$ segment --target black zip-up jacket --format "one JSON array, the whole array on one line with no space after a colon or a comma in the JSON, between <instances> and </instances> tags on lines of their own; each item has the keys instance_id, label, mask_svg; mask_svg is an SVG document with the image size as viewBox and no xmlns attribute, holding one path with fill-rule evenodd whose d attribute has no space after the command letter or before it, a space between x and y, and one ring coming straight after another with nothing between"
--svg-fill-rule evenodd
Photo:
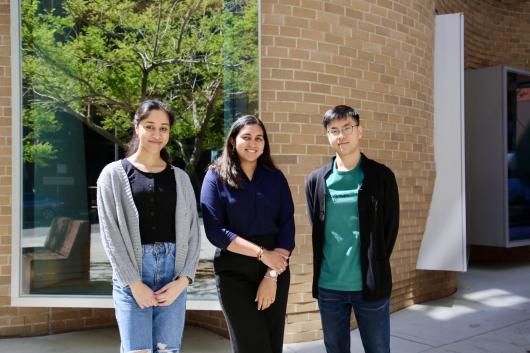
<instances>
[{"instance_id":1,"label":"black zip-up jacket","mask_svg":"<svg viewBox=\"0 0 530 353\"><path fill-rule=\"evenodd\" d=\"M360 166L364 174L363 182L358 195L358 203L360 230L360 246L363 293L365 300L376 300L390 297L392 286L391 269L389 259L393 249L398 232L399 222L399 198L396 180L393 172L386 166L372 160L361 153ZM323 259L324 229L326 214L326 177L332 170L334 158L332 162L312 172L306 182L306 197L308 209L308 214L312 227L313 257L313 282L312 291L313 297L317 299L319 277Z\"/></svg>"}]
</instances>

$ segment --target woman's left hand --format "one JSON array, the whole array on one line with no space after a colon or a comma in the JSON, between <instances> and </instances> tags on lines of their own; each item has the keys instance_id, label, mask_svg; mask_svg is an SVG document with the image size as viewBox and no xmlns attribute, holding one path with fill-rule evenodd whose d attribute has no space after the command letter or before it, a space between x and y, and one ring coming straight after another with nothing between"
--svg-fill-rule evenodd
<instances>
[{"instance_id":1,"label":"woman's left hand","mask_svg":"<svg viewBox=\"0 0 530 353\"><path fill-rule=\"evenodd\" d=\"M166 285L154 293L159 306L168 306L172 304L185 289L189 283L187 277L183 276L175 280L166 284Z\"/></svg>"},{"instance_id":2,"label":"woman's left hand","mask_svg":"<svg viewBox=\"0 0 530 353\"><path fill-rule=\"evenodd\" d=\"M277 284L276 280L266 277L264 277L259 285L255 301L257 302L257 310L264 310L271 306L274 303L276 294Z\"/></svg>"}]
</instances>

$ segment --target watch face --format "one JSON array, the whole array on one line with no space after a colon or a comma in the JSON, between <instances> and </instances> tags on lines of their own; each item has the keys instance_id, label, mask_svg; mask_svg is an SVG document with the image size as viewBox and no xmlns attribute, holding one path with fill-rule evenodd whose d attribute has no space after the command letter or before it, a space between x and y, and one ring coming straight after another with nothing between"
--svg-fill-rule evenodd
<instances>
[{"instance_id":1,"label":"watch face","mask_svg":"<svg viewBox=\"0 0 530 353\"><path fill-rule=\"evenodd\" d=\"M278 275L277 271L273 270L269 270L271 271L268 271L269 276L273 278L276 278Z\"/></svg>"}]
</instances>

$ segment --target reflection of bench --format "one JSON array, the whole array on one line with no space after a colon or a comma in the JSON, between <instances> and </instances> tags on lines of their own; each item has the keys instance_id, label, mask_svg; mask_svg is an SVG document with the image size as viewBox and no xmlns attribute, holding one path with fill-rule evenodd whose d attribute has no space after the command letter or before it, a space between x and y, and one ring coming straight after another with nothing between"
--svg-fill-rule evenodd
<instances>
[{"instance_id":1,"label":"reflection of bench","mask_svg":"<svg viewBox=\"0 0 530 353\"><path fill-rule=\"evenodd\" d=\"M51 226L43 248L39 247L25 248L24 251L23 284L25 293L41 288L48 287L66 280L89 279L90 252L90 225L88 221L78 220L74 220L64 217L57 217L52 220Z\"/></svg>"}]
</instances>

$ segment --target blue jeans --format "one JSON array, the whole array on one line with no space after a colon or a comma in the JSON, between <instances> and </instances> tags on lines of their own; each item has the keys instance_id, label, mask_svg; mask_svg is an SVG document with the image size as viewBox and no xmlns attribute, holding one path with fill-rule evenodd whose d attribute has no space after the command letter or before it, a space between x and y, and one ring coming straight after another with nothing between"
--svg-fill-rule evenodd
<instances>
[{"instance_id":1,"label":"blue jeans","mask_svg":"<svg viewBox=\"0 0 530 353\"><path fill-rule=\"evenodd\" d=\"M151 307L142 310L137 304L129 287L122 288L114 279L113 296L121 341L121 353L129 353L147 350L147 352L179 352L185 319L186 303L186 290L169 306ZM142 282L155 291L172 281L174 276L175 258L175 243L156 243L143 245L142 274Z\"/></svg>"},{"instance_id":2,"label":"blue jeans","mask_svg":"<svg viewBox=\"0 0 530 353\"><path fill-rule=\"evenodd\" d=\"M327 353L350 353L350 323L352 308L355 315L364 349L366 353L390 353L390 331L389 298L375 301L364 301L361 291L340 291L321 288L319 286L318 293L318 303L320 311L324 336L324 341Z\"/></svg>"}]
</instances>

